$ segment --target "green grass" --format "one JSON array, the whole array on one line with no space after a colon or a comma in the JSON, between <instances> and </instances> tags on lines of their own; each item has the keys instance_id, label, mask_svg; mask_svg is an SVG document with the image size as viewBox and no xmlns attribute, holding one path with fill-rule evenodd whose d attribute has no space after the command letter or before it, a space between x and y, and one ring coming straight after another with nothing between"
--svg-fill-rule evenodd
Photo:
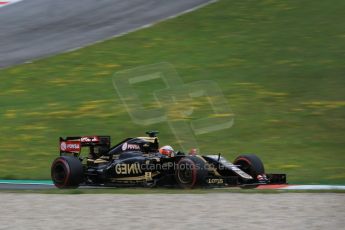
<instances>
[{"instance_id":1,"label":"green grass","mask_svg":"<svg viewBox=\"0 0 345 230\"><path fill-rule=\"evenodd\" d=\"M345 1L299 0L251 0L237 1L223 0L197 11L127 35L72 52L0 71L0 179L49 179L50 163L58 154L58 137L70 135L110 134L115 142L125 137L141 135L145 130L160 129L161 144L179 145L166 123L144 126L133 124L111 83L114 72L143 65L165 62L172 63L185 83L203 80L213 80L219 84L235 115L235 122L233 128L196 136L203 152L221 152L230 159L243 152L258 153L265 163L268 172L287 172L290 183L306 183L345 184L345 154L344 150L345 122L345 30ZM141 95L149 95L152 90L160 89L161 84L141 85ZM199 117L205 117L203 106L195 107Z\"/></svg>"}]
</instances>

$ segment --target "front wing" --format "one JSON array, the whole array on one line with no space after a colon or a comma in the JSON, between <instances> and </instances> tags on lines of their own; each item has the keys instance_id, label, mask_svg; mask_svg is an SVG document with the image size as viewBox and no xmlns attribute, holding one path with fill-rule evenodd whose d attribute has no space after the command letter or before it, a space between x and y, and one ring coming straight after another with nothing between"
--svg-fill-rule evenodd
<instances>
[{"instance_id":1,"label":"front wing","mask_svg":"<svg viewBox=\"0 0 345 230\"><path fill-rule=\"evenodd\" d=\"M271 184L285 184L287 183L286 174L266 174L267 180L263 181L259 181L250 180L244 181L238 176L210 176L206 178L206 185L213 187L215 186L218 187L225 187L246 186L264 185Z\"/></svg>"}]
</instances>

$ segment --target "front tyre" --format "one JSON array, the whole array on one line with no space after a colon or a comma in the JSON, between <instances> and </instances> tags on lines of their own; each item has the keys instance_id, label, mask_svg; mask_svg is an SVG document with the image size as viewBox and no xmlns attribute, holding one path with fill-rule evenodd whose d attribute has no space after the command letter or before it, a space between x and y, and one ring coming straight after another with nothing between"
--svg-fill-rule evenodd
<instances>
[{"instance_id":1,"label":"front tyre","mask_svg":"<svg viewBox=\"0 0 345 230\"><path fill-rule=\"evenodd\" d=\"M56 187L61 189L68 188L76 188L80 185L79 184L83 182L83 168L82 164L78 158L70 156L61 156L54 160L51 167L51 177L53 182Z\"/></svg>"},{"instance_id":2,"label":"front tyre","mask_svg":"<svg viewBox=\"0 0 345 230\"><path fill-rule=\"evenodd\" d=\"M204 185L207 176L208 170L207 172L206 164L204 160L198 157L194 156L189 156L181 158L178 162L176 170L175 171L175 178L178 185L183 188L189 189Z\"/></svg>"},{"instance_id":3,"label":"front tyre","mask_svg":"<svg viewBox=\"0 0 345 230\"><path fill-rule=\"evenodd\" d=\"M264 166L261 160L257 155L253 154L245 154L239 156L235 159L233 164L237 165L241 168L240 169L254 178L254 183L257 183L258 181L257 179L258 175L264 175L265 171ZM249 184L247 185L242 186L242 188L255 188L259 185L255 184L251 185Z\"/></svg>"}]
</instances>

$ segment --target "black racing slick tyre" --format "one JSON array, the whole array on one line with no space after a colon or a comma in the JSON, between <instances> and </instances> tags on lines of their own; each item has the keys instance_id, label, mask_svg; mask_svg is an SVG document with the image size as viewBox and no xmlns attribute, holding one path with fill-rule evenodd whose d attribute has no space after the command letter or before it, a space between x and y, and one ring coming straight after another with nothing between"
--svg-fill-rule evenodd
<instances>
[{"instance_id":1,"label":"black racing slick tyre","mask_svg":"<svg viewBox=\"0 0 345 230\"><path fill-rule=\"evenodd\" d=\"M52 164L51 169L51 174L52 180L54 184L56 187L61 189L68 188L77 188L83 181L83 168L82 164L78 158L70 156L63 156L56 158Z\"/></svg>"},{"instance_id":2,"label":"black racing slick tyre","mask_svg":"<svg viewBox=\"0 0 345 230\"><path fill-rule=\"evenodd\" d=\"M181 158L178 162L175 171L175 178L178 185L182 188L190 189L195 187L202 186L206 183L206 179L208 172L205 161L202 159L196 156L189 156Z\"/></svg>"},{"instance_id":3,"label":"black racing slick tyre","mask_svg":"<svg viewBox=\"0 0 345 230\"><path fill-rule=\"evenodd\" d=\"M246 154L238 156L234 161L234 164L239 166L241 170L245 172L254 178L255 182L257 180L257 176L265 174L265 171L264 166L261 160L257 155L253 154ZM256 185L246 185L241 188L254 188L258 186Z\"/></svg>"}]
</instances>

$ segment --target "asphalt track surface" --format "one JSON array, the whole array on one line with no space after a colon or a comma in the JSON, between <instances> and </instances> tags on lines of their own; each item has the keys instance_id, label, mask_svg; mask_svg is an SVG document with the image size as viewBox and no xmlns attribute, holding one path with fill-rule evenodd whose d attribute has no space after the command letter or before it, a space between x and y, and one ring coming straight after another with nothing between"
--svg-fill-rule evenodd
<instances>
[{"instance_id":1,"label":"asphalt track surface","mask_svg":"<svg viewBox=\"0 0 345 230\"><path fill-rule=\"evenodd\" d=\"M175 16L211 2L210 0L103 0L99 1L91 0L23 0L23 1L0 8L0 68L18 64L44 57L75 49L138 29L167 18Z\"/></svg>"},{"instance_id":2,"label":"asphalt track surface","mask_svg":"<svg viewBox=\"0 0 345 230\"><path fill-rule=\"evenodd\" d=\"M40 190L51 189L56 188L52 185L36 184L21 184L3 183L5 184L0 184L0 190Z\"/></svg>"},{"instance_id":3,"label":"asphalt track surface","mask_svg":"<svg viewBox=\"0 0 345 230\"><path fill-rule=\"evenodd\" d=\"M52 181L48 180L0 180L0 190L37 190L56 189ZM345 185L261 185L256 189L269 189L290 190L345 190ZM107 188L103 187L97 186L98 187L86 186L82 186L79 188L84 189L82 188L92 189ZM109 187L109 189L117 189L113 187ZM222 189L230 189L228 188L219 188Z\"/></svg>"}]
</instances>

